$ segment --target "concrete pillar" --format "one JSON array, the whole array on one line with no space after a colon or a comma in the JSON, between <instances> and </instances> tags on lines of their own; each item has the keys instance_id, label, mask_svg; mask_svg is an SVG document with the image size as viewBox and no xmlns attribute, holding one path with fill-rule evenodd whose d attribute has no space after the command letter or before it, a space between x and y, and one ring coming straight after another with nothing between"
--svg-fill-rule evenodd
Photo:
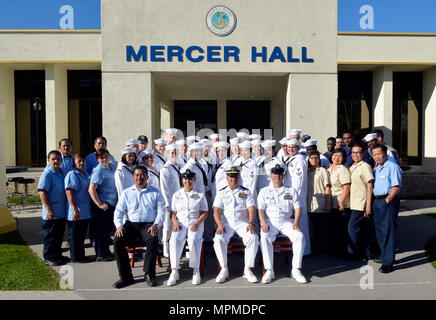
<instances>
[{"instance_id":1,"label":"concrete pillar","mask_svg":"<svg viewBox=\"0 0 436 320\"><path fill-rule=\"evenodd\" d=\"M160 121L155 122L156 113L154 93L154 80L152 74L148 72L142 73L118 73L102 72L102 115L103 135L108 139L108 149L118 161L121 155L120 151L124 146L125 141L131 138L135 138L144 133L149 139L149 148L153 148L153 141L156 137L156 131L160 129Z\"/></svg>"},{"instance_id":2,"label":"concrete pillar","mask_svg":"<svg viewBox=\"0 0 436 320\"><path fill-rule=\"evenodd\" d=\"M320 151L325 152L327 138L331 136L335 136L337 131L337 95L338 89L337 74L291 74L288 80L288 84L286 94L286 126L284 134L290 129L295 128L301 129L304 134L309 134L314 139L318 140L318 147Z\"/></svg>"},{"instance_id":3,"label":"concrete pillar","mask_svg":"<svg viewBox=\"0 0 436 320\"><path fill-rule=\"evenodd\" d=\"M436 128L434 124L436 117L436 68L423 72L423 118L423 147L423 171L427 172L436 171L436 145L434 142L434 138L436 135Z\"/></svg>"},{"instance_id":4,"label":"concrete pillar","mask_svg":"<svg viewBox=\"0 0 436 320\"><path fill-rule=\"evenodd\" d=\"M6 199L6 192L5 183L6 179L5 160L5 106L0 102L0 181L3 181L0 184L0 234L16 230L17 225L15 220L11 214L7 206Z\"/></svg>"},{"instance_id":5,"label":"concrete pillar","mask_svg":"<svg viewBox=\"0 0 436 320\"><path fill-rule=\"evenodd\" d=\"M11 67L5 66L0 66L0 103L4 104L5 110L5 120L4 124L5 136L8 138L4 140L5 152L5 165L12 166L16 166L16 146L15 113L14 75L14 71Z\"/></svg>"},{"instance_id":6,"label":"concrete pillar","mask_svg":"<svg viewBox=\"0 0 436 320\"><path fill-rule=\"evenodd\" d=\"M46 143L47 147L46 154L51 150L57 150L59 140L68 137L68 96L67 73L66 67L58 64L47 64L45 67L45 90L46 98L45 96L46 104Z\"/></svg>"},{"instance_id":7,"label":"concrete pillar","mask_svg":"<svg viewBox=\"0 0 436 320\"><path fill-rule=\"evenodd\" d=\"M227 129L227 115L226 113L227 109L227 104L226 100L217 100L217 129L218 133L220 129Z\"/></svg>"},{"instance_id":8,"label":"concrete pillar","mask_svg":"<svg viewBox=\"0 0 436 320\"><path fill-rule=\"evenodd\" d=\"M384 133L384 140L387 144L392 145L392 132L393 124L392 126L393 104L393 74L392 69L385 67L377 68L373 73L373 104L374 108L373 117L373 126L382 129Z\"/></svg>"}]
</instances>

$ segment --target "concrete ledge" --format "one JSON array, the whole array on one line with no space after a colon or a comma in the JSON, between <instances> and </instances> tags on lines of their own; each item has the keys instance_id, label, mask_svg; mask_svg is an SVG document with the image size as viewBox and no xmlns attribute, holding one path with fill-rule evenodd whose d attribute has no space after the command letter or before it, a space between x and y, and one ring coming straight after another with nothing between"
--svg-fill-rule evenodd
<instances>
[{"instance_id":1,"label":"concrete ledge","mask_svg":"<svg viewBox=\"0 0 436 320\"><path fill-rule=\"evenodd\" d=\"M5 207L0 207L0 234L2 234L13 231L17 230L17 224L15 219L12 215L7 206Z\"/></svg>"},{"instance_id":2,"label":"concrete ledge","mask_svg":"<svg viewBox=\"0 0 436 320\"><path fill-rule=\"evenodd\" d=\"M83 300L83 298L73 291L0 291L0 300Z\"/></svg>"}]
</instances>

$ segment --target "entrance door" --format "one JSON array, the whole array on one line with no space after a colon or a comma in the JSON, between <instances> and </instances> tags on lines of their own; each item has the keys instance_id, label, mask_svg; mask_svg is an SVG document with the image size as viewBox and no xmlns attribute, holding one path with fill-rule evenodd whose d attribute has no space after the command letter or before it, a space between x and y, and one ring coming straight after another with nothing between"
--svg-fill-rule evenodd
<instances>
[{"instance_id":1,"label":"entrance door","mask_svg":"<svg viewBox=\"0 0 436 320\"><path fill-rule=\"evenodd\" d=\"M217 128L217 102L214 100L175 100L174 103L174 127L182 131L186 137L188 121L195 121L195 133L202 129L208 128L216 132Z\"/></svg>"},{"instance_id":2,"label":"entrance door","mask_svg":"<svg viewBox=\"0 0 436 320\"><path fill-rule=\"evenodd\" d=\"M270 101L262 101L258 100L254 101L250 100L229 100L227 103L227 109L226 113L227 119L227 130L234 129L238 131L242 129L249 129L250 134L255 130L260 130L260 134L264 137L264 129L271 129L270 122Z\"/></svg>"}]
</instances>

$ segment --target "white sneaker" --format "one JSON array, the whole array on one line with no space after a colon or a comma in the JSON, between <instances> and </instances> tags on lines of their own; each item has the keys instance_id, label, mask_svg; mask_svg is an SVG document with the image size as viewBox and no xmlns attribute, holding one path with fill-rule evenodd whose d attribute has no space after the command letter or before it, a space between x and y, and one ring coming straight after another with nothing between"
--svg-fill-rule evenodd
<instances>
[{"instance_id":1,"label":"white sneaker","mask_svg":"<svg viewBox=\"0 0 436 320\"><path fill-rule=\"evenodd\" d=\"M250 268L245 268L244 271L243 278L247 279L249 282L254 283L258 282L258 280L256 276L253 273Z\"/></svg>"},{"instance_id":2,"label":"white sneaker","mask_svg":"<svg viewBox=\"0 0 436 320\"><path fill-rule=\"evenodd\" d=\"M229 276L228 268L222 268L216 279L216 282L219 283L223 283Z\"/></svg>"},{"instance_id":3,"label":"white sneaker","mask_svg":"<svg viewBox=\"0 0 436 320\"><path fill-rule=\"evenodd\" d=\"M275 276L274 271L270 270L266 270L266 271L262 278L261 282L265 284L267 284L271 282L273 279L274 281Z\"/></svg>"},{"instance_id":4,"label":"white sneaker","mask_svg":"<svg viewBox=\"0 0 436 320\"><path fill-rule=\"evenodd\" d=\"M172 286L176 284L176 283L179 279L179 274L177 270L172 270L172 271L168 280L167 283L168 286Z\"/></svg>"},{"instance_id":5,"label":"white sneaker","mask_svg":"<svg viewBox=\"0 0 436 320\"><path fill-rule=\"evenodd\" d=\"M165 241L163 244L163 256L167 258L169 257L169 246L167 242Z\"/></svg>"},{"instance_id":6,"label":"white sneaker","mask_svg":"<svg viewBox=\"0 0 436 320\"><path fill-rule=\"evenodd\" d=\"M295 279L297 282L302 283L307 283L307 281L303 274L301 273L300 269L294 268L292 268L291 275L291 277Z\"/></svg>"},{"instance_id":7,"label":"white sneaker","mask_svg":"<svg viewBox=\"0 0 436 320\"><path fill-rule=\"evenodd\" d=\"M192 283L193 285L197 285L201 284L201 276L199 271L194 271L193 274Z\"/></svg>"}]
</instances>

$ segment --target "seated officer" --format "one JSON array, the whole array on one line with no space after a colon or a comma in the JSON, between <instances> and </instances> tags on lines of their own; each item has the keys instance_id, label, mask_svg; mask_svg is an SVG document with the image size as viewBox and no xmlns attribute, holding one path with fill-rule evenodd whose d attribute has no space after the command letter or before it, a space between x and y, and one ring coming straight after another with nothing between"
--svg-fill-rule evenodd
<instances>
[{"instance_id":1,"label":"seated officer","mask_svg":"<svg viewBox=\"0 0 436 320\"><path fill-rule=\"evenodd\" d=\"M301 210L301 205L298 194L295 189L283 185L283 182L285 169L278 164L271 170L270 177L272 181L268 187L261 189L258 198L258 203L259 217L261 225L261 247L264 265L266 272L262 279L262 283L269 283L274 279L273 262L273 246L272 244L275 239L277 234L281 233L288 237L291 241L293 246L293 253L291 277L301 283L306 283L307 281L300 271L306 241L299 225ZM294 209L295 211L295 219L290 219Z\"/></svg>"},{"instance_id":2,"label":"seated officer","mask_svg":"<svg viewBox=\"0 0 436 320\"><path fill-rule=\"evenodd\" d=\"M216 282L221 283L225 281L229 275L227 264L227 246L231 238L235 232L241 237L245 246L245 264L243 277L253 283L258 281L257 277L253 274L251 270L254 266L259 243L258 237L256 234L254 225L255 221L255 202L249 190L239 185L240 171L238 167L233 166L225 172L228 185L222 188L218 191L213 205L214 209L214 218L217 225L216 234L214 238L214 248L217 258L222 269L216 279Z\"/></svg>"},{"instance_id":3,"label":"seated officer","mask_svg":"<svg viewBox=\"0 0 436 320\"><path fill-rule=\"evenodd\" d=\"M159 242L158 238L159 228L162 224L165 216L165 203L162 195L158 189L147 185L148 175L147 169L143 166L137 166L134 170L133 175L134 185L124 190L122 193L114 213L114 223L116 227L114 242L114 249L120 280L112 284L116 288L121 288L133 283L133 277L127 252L125 247L134 242L143 241L147 247L144 260L144 278L149 286L156 286L155 271L156 257L158 250L158 246ZM123 218L125 214L126 221L123 226Z\"/></svg>"}]
</instances>

